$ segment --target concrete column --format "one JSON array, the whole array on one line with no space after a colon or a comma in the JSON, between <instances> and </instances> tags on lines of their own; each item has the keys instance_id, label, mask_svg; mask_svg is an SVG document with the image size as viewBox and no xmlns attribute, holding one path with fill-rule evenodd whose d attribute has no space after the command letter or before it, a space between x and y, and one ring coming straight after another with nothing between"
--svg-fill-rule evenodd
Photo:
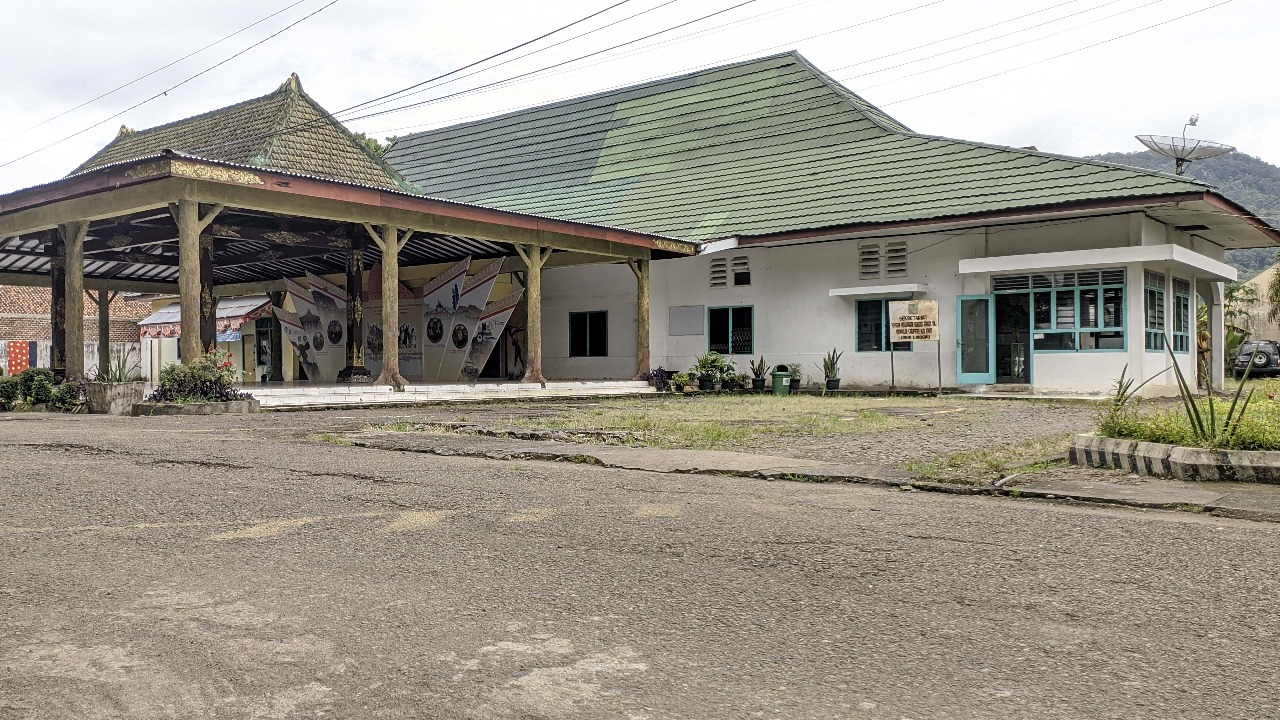
<instances>
[{"instance_id":1,"label":"concrete column","mask_svg":"<svg viewBox=\"0 0 1280 720\"><path fill-rule=\"evenodd\" d=\"M515 245L516 250L526 265L527 270L525 278L527 307L526 336L526 372L521 382L545 384L546 379L543 373L542 364L541 270L546 260L551 254L551 249L533 245Z\"/></svg>"},{"instance_id":2,"label":"concrete column","mask_svg":"<svg viewBox=\"0 0 1280 720\"><path fill-rule=\"evenodd\" d=\"M179 300L181 309L180 332L180 349L182 362L188 365L204 352L202 332L202 311L201 234L222 209L221 205L216 206L202 218L198 202L192 199L181 199L170 207L178 228L179 259ZM209 288L208 304L212 309L214 301L211 288Z\"/></svg>"},{"instance_id":3,"label":"concrete column","mask_svg":"<svg viewBox=\"0 0 1280 720\"><path fill-rule=\"evenodd\" d=\"M278 319L273 312L270 316L270 332L269 337L271 360L268 377L268 381L275 382L283 382L283 343L282 330ZM281 291L267 293L273 308L283 308L284 300L286 293Z\"/></svg>"},{"instance_id":4,"label":"concrete column","mask_svg":"<svg viewBox=\"0 0 1280 720\"><path fill-rule=\"evenodd\" d=\"M88 221L78 221L58 226L58 230L63 240L66 261L65 284L65 322L66 344L65 375L69 378L85 378L84 355L84 288L83 279L84 257L84 239L88 229Z\"/></svg>"},{"instance_id":5,"label":"concrete column","mask_svg":"<svg viewBox=\"0 0 1280 720\"><path fill-rule=\"evenodd\" d=\"M363 307L362 303L364 240L358 237L352 240L352 247L347 256L346 278L347 324L346 351L346 365L339 373L338 382L372 382L372 376L364 364L363 335Z\"/></svg>"},{"instance_id":6,"label":"concrete column","mask_svg":"<svg viewBox=\"0 0 1280 720\"><path fill-rule=\"evenodd\" d=\"M58 379L63 379L66 374L66 298L65 271L66 265L65 248L59 232L51 231L47 240L46 250L50 257L51 308L51 339L50 368Z\"/></svg>"},{"instance_id":7,"label":"concrete column","mask_svg":"<svg viewBox=\"0 0 1280 720\"><path fill-rule=\"evenodd\" d=\"M1212 296L1208 310L1209 328L1211 337L1209 369L1209 379L1214 389L1223 390L1225 386L1224 372L1226 359L1225 355L1226 337L1224 284L1220 282L1212 283Z\"/></svg>"},{"instance_id":8,"label":"concrete column","mask_svg":"<svg viewBox=\"0 0 1280 720\"><path fill-rule=\"evenodd\" d=\"M637 280L637 369L633 380L646 380L651 372L650 343L650 260L639 259L627 261Z\"/></svg>"},{"instance_id":9,"label":"concrete column","mask_svg":"<svg viewBox=\"0 0 1280 720\"><path fill-rule=\"evenodd\" d=\"M216 322L216 309L217 301L214 294L213 236L209 235L201 235L199 240L200 306L200 342L203 352L212 351L216 346L217 327Z\"/></svg>"}]
</instances>

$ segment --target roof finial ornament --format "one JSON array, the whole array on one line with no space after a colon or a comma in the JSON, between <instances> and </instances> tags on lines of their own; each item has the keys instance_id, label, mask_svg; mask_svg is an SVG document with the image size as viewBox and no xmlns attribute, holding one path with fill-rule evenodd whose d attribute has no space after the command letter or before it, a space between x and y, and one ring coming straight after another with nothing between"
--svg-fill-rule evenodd
<instances>
[{"instance_id":1,"label":"roof finial ornament","mask_svg":"<svg viewBox=\"0 0 1280 720\"><path fill-rule=\"evenodd\" d=\"M300 78L296 72L290 74L290 77L280 86L279 91L289 91L301 93L302 89Z\"/></svg>"},{"instance_id":2,"label":"roof finial ornament","mask_svg":"<svg viewBox=\"0 0 1280 720\"><path fill-rule=\"evenodd\" d=\"M122 137L126 135L132 134L136 132L136 130L126 125L122 124L118 131L117 137Z\"/></svg>"}]
</instances>

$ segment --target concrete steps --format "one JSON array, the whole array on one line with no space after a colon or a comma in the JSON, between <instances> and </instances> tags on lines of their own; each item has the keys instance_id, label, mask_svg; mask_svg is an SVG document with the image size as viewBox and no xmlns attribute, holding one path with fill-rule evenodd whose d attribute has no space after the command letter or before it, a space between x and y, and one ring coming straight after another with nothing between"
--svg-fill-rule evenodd
<instances>
[{"instance_id":1,"label":"concrete steps","mask_svg":"<svg viewBox=\"0 0 1280 720\"><path fill-rule=\"evenodd\" d=\"M410 385L402 392L393 392L389 386L360 385L302 386L247 388L265 409L295 409L311 407L340 407L395 405L408 405L439 402L453 402L637 395L655 393L655 389L646 382L634 381L560 381L545 384L502 383Z\"/></svg>"}]
</instances>

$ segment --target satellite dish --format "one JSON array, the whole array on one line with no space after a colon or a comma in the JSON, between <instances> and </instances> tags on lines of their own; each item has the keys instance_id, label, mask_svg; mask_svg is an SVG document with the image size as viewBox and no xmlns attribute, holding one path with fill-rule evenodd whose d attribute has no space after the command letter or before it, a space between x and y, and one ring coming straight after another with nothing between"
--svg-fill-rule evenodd
<instances>
[{"instance_id":1,"label":"satellite dish","mask_svg":"<svg viewBox=\"0 0 1280 720\"><path fill-rule=\"evenodd\" d=\"M1184 126L1182 136L1136 135L1136 139L1149 149L1175 160L1175 175L1182 175L1186 165L1193 161L1211 158L1234 151L1235 147L1220 143L1187 138L1185 134L1187 126L1197 126L1199 116L1194 114Z\"/></svg>"}]
</instances>

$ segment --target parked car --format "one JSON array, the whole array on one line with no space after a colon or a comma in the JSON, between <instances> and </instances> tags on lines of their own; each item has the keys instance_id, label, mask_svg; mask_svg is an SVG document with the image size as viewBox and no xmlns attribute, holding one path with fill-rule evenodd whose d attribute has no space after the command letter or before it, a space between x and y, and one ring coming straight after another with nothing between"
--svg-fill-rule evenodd
<instances>
[{"instance_id":1,"label":"parked car","mask_svg":"<svg viewBox=\"0 0 1280 720\"><path fill-rule=\"evenodd\" d=\"M1233 371L1236 378L1241 378L1248 367L1253 366L1249 371L1251 377L1280 374L1280 343L1270 340L1246 341L1241 345L1235 361Z\"/></svg>"}]
</instances>

